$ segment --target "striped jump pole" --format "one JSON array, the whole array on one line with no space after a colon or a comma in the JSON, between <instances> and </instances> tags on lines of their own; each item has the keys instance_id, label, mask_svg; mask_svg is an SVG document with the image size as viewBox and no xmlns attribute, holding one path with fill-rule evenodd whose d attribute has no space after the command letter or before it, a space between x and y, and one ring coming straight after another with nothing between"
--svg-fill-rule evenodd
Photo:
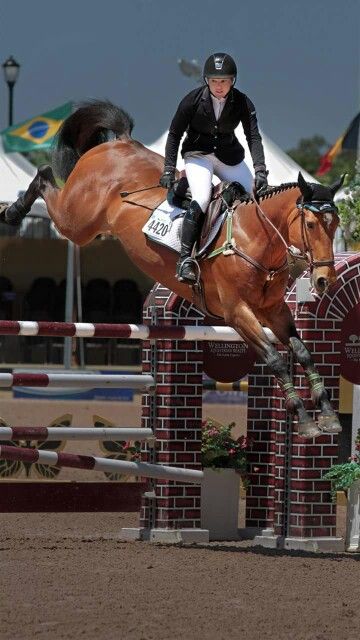
<instances>
[{"instance_id":1,"label":"striped jump pole","mask_svg":"<svg viewBox=\"0 0 360 640\"><path fill-rule=\"evenodd\" d=\"M100 428L95 427L91 428L53 427L0 427L0 441L35 440L47 441L70 440L120 441L132 440L141 441L147 441L155 439L151 428Z\"/></svg>"},{"instance_id":2,"label":"striped jump pole","mask_svg":"<svg viewBox=\"0 0 360 640\"><path fill-rule=\"evenodd\" d=\"M87 388L127 388L153 390L155 386L153 375L145 374L132 374L110 375L78 373L11 373L0 373L0 387L28 386L33 387L65 387L70 388L74 387Z\"/></svg>"},{"instance_id":3,"label":"striped jump pole","mask_svg":"<svg viewBox=\"0 0 360 640\"><path fill-rule=\"evenodd\" d=\"M38 463L52 466L63 467L68 467L80 469L95 470L105 472L136 475L137 476L191 483L200 484L204 476L203 471L147 463L143 462L135 462L110 459L92 456L81 455L26 448L4 445L0 445L0 459L18 461L22 461L28 463Z\"/></svg>"},{"instance_id":4,"label":"striped jump pole","mask_svg":"<svg viewBox=\"0 0 360 640\"><path fill-rule=\"evenodd\" d=\"M0 321L0 335L42 336L47 337L110 338L142 340L180 340L203 341L221 341L238 342L243 340L233 328L221 326L177 326L151 325L88 323L80 323L17 321ZM263 329L272 341L277 342L274 334L268 329Z\"/></svg>"}]
</instances>

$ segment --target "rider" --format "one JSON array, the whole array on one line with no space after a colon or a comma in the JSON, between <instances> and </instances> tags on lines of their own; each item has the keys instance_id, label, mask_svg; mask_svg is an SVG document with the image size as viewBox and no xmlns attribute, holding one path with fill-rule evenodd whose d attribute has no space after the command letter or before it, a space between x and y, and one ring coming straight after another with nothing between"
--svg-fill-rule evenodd
<instances>
[{"instance_id":1,"label":"rider","mask_svg":"<svg viewBox=\"0 0 360 640\"><path fill-rule=\"evenodd\" d=\"M251 192L253 179L250 170L244 161L244 150L233 132L241 121L253 161L255 176L255 190L257 194L266 189L268 182L262 140L258 128L255 108L251 100L243 93L234 88L237 74L236 64L232 57L225 53L214 53L206 60L203 71L204 85L191 91L180 103L170 126L166 146L164 171L160 179L160 185L169 190L174 183L178 148L182 137L186 129L186 135L181 151L185 165L185 170L192 196L190 206L184 217L182 230L180 259L177 264L177 277L180 282L195 283L196 279L191 253L194 244L197 239L211 196L213 173L221 180L240 182L247 192Z\"/></svg>"}]
</instances>

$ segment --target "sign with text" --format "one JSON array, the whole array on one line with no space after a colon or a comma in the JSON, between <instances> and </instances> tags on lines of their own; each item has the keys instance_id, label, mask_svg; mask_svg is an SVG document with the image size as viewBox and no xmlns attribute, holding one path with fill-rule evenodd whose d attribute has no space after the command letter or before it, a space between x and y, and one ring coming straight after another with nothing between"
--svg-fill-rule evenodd
<instances>
[{"instance_id":1,"label":"sign with text","mask_svg":"<svg viewBox=\"0 0 360 640\"><path fill-rule=\"evenodd\" d=\"M251 371L256 358L256 353L253 348L243 341L239 342L215 341L205 341L203 344L203 364L204 372L211 378L220 382L232 382L240 379ZM204 324L209 325L213 325L215 321L205 318ZM224 322L216 321L216 325L222 326L226 326Z\"/></svg>"},{"instance_id":2,"label":"sign with text","mask_svg":"<svg viewBox=\"0 0 360 640\"><path fill-rule=\"evenodd\" d=\"M341 332L341 367L340 372L343 377L350 382L357 385L360 385L360 303L358 303L349 313L343 321Z\"/></svg>"}]
</instances>

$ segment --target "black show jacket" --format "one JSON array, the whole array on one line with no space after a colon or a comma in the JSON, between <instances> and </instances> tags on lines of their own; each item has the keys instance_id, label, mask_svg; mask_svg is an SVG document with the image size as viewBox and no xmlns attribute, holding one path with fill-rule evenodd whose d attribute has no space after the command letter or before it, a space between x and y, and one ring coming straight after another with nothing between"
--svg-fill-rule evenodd
<instances>
[{"instance_id":1,"label":"black show jacket","mask_svg":"<svg viewBox=\"0 0 360 640\"><path fill-rule=\"evenodd\" d=\"M244 149L234 134L235 129L241 121L255 168L265 169L265 160L262 142L258 127L255 108L251 100L243 93L234 88L230 90L220 118L216 121L209 87L203 86L190 92L180 103L170 126L165 151L165 167L176 167L177 154L181 138L186 130L187 135L184 140L181 151L182 157L188 151L199 151L205 154L214 153L217 158L226 164L232 166L241 162L244 158Z\"/></svg>"}]
</instances>

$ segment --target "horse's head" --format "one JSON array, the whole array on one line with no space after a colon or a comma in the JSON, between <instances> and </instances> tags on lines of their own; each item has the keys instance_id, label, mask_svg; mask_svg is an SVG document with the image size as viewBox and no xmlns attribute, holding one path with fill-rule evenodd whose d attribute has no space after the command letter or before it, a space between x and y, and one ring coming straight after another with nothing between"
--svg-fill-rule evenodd
<instances>
[{"instance_id":1,"label":"horse's head","mask_svg":"<svg viewBox=\"0 0 360 640\"><path fill-rule=\"evenodd\" d=\"M336 206L334 202L334 195L344 181L345 174L331 186L327 186L315 183L307 183L299 172L298 183L301 194L296 203L296 211L289 229L289 242L305 255L310 268L312 284L318 293L322 294L336 279L334 264L333 244L335 232L339 222Z\"/></svg>"}]
</instances>

